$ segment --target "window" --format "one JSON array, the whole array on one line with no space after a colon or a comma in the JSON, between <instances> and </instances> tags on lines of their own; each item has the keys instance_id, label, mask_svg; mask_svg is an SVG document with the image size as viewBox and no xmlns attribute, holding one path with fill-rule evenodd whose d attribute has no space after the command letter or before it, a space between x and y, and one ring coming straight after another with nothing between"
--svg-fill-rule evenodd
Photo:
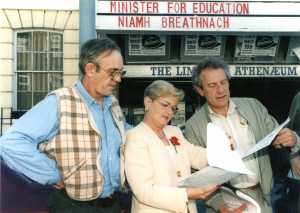
<instances>
[{"instance_id":1,"label":"window","mask_svg":"<svg viewBox=\"0 0 300 213\"><path fill-rule=\"evenodd\" d=\"M47 93L58 88L62 87L63 83L63 37L61 33L45 31L32 31L30 32L18 32L17 35L16 80L17 89L16 100L16 106L17 110L24 111L29 109L43 98L44 98Z\"/></svg>"}]
</instances>

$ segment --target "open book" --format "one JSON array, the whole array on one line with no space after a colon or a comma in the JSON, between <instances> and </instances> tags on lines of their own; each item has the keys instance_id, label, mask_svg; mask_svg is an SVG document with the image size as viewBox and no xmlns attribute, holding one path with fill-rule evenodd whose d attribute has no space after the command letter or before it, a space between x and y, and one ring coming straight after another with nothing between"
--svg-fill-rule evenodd
<instances>
[{"instance_id":1,"label":"open book","mask_svg":"<svg viewBox=\"0 0 300 213\"><path fill-rule=\"evenodd\" d=\"M284 126L288 123L290 119L288 117L287 120L277 127L271 132L252 147L244 153L240 153L236 150L230 150L230 142L224 131L220 128L211 123L208 124L207 129L207 157L209 166L202 169L194 173L190 176L181 181L179 184L180 187L199 187L208 185L213 184L222 184L241 174L250 174L251 176L251 172L247 169L243 161L243 159L264 148L270 145L275 137Z\"/></svg>"}]
</instances>

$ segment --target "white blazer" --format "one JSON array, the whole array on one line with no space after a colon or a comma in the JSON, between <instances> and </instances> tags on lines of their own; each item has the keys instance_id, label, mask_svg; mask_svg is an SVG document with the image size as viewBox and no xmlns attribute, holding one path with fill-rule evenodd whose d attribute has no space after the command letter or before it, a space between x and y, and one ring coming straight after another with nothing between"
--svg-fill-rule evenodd
<instances>
[{"instance_id":1,"label":"white blazer","mask_svg":"<svg viewBox=\"0 0 300 213\"><path fill-rule=\"evenodd\" d=\"M168 139L174 136L178 138L180 145L175 146L177 151L175 160L167 156L166 147L156 134L142 121L139 125L127 132L125 147L125 171L128 182L133 192L132 208L131 213L157 213L180 212L184 213L188 212L188 206L190 213L197 213L196 206L194 201L188 201L186 189L177 187L179 181L191 174L191 168L200 169L207 165L206 152L204 148L192 145L184 137L180 129L174 126L166 126L163 130Z\"/></svg>"}]
</instances>

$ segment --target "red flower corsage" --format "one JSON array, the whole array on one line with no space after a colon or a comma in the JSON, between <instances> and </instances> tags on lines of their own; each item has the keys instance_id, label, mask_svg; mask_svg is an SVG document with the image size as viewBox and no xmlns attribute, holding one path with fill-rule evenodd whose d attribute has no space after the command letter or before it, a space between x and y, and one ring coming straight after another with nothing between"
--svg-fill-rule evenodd
<instances>
[{"instance_id":1,"label":"red flower corsage","mask_svg":"<svg viewBox=\"0 0 300 213\"><path fill-rule=\"evenodd\" d=\"M180 145L179 140L177 137L173 136L169 139L171 143L175 146Z\"/></svg>"},{"instance_id":2,"label":"red flower corsage","mask_svg":"<svg viewBox=\"0 0 300 213\"><path fill-rule=\"evenodd\" d=\"M177 151L176 146L180 145L179 140L177 137L173 136L168 140L172 143L172 144L177 154Z\"/></svg>"}]
</instances>

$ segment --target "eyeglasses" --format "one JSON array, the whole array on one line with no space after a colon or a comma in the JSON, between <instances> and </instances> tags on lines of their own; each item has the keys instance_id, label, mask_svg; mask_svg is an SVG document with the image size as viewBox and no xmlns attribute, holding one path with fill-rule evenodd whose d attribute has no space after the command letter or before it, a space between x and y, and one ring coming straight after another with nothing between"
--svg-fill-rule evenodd
<instances>
[{"instance_id":1,"label":"eyeglasses","mask_svg":"<svg viewBox=\"0 0 300 213\"><path fill-rule=\"evenodd\" d=\"M121 77L121 78L125 76L126 72L125 70L119 70L111 71L108 69L104 69L102 70L109 74L109 75L114 81L117 77ZM96 66L98 71L100 68L100 63L96 63L98 62L94 63Z\"/></svg>"},{"instance_id":2,"label":"eyeglasses","mask_svg":"<svg viewBox=\"0 0 300 213\"><path fill-rule=\"evenodd\" d=\"M156 100L162 108L167 109L171 109L172 113L175 114L176 114L178 110L177 106L171 106L169 103L163 102Z\"/></svg>"},{"instance_id":3,"label":"eyeglasses","mask_svg":"<svg viewBox=\"0 0 300 213\"><path fill-rule=\"evenodd\" d=\"M121 77L121 78L125 76L126 72L125 70L117 71L119 70L115 71L114 71L110 73L110 75L112 79L116 79L116 77Z\"/></svg>"}]
</instances>

